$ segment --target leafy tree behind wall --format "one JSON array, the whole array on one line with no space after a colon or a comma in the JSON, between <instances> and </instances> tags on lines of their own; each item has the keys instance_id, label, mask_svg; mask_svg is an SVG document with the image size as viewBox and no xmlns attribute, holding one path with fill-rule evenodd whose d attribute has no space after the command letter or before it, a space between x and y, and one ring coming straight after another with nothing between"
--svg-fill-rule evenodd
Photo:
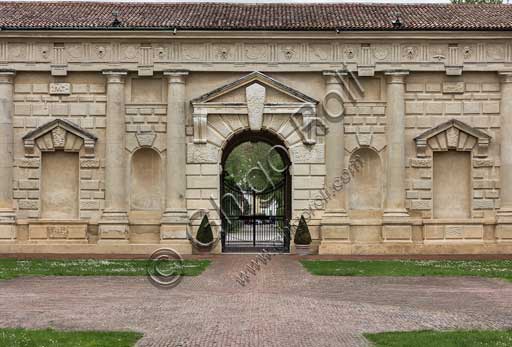
<instances>
[{"instance_id":1,"label":"leafy tree behind wall","mask_svg":"<svg viewBox=\"0 0 512 347\"><path fill-rule=\"evenodd\" d=\"M451 0L451 3L456 4L502 4L503 2L503 0Z\"/></svg>"},{"instance_id":2,"label":"leafy tree behind wall","mask_svg":"<svg viewBox=\"0 0 512 347\"><path fill-rule=\"evenodd\" d=\"M244 142L235 148L230 154L226 161L225 168L227 175L226 180L233 185L237 185L246 190L252 188L261 191L272 187L272 183L278 183L282 178L282 173L275 170L272 168L280 169L284 168L285 164L276 149L271 151L272 146L264 142Z\"/></svg>"}]
</instances>

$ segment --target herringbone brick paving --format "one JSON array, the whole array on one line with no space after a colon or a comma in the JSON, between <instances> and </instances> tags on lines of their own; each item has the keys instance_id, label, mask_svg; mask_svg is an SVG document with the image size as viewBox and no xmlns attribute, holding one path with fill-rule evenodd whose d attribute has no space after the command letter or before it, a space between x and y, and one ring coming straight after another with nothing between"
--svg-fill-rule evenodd
<instances>
[{"instance_id":1,"label":"herringbone brick paving","mask_svg":"<svg viewBox=\"0 0 512 347\"><path fill-rule=\"evenodd\" d=\"M491 329L512 328L512 284L500 280L464 277L321 277L309 275L294 258L289 256L276 256L242 287L234 280L235 275L254 257L249 255L225 255L214 258L212 265L199 277L185 277L178 287L168 290L156 289L143 277L28 277L0 282L0 327L114 330L129 330L143 332L145 337L138 343L140 347L183 346L367 346L361 333L403 330L472 328Z\"/></svg>"}]
</instances>

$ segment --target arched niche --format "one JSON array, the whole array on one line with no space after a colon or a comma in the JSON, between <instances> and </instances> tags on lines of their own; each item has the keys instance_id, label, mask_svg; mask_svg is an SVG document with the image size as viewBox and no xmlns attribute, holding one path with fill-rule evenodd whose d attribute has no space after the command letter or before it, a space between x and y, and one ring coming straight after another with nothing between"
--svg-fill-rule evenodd
<instances>
[{"instance_id":1,"label":"arched niche","mask_svg":"<svg viewBox=\"0 0 512 347\"><path fill-rule=\"evenodd\" d=\"M351 210L360 211L365 211L380 210L382 207L382 177L383 173L381 167L381 161L377 152L370 148L361 148L352 153L351 160L358 155L363 163L361 170L354 176L354 178L349 185L349 206Z\"/></svg>"},{"instance_id":2,"label":"arched niche","mask_svg":"<svg viewBox=\"0 0 512 347\"><path fill-rule=\"evenodd\" d=\"M162 185L161 158L158 152L150 148L140 148L132 155L130 185L131 190L130 195L130 205L132 211L160 211L162 206Z\"/></svg>"}]
</instances>

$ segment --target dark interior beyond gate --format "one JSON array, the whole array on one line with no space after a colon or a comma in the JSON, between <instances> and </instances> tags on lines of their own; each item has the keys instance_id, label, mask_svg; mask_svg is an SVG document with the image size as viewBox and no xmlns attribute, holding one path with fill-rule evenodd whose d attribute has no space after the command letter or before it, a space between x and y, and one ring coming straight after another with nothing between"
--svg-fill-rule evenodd
<instances>
[{"instance_id":1,"label":"dark interior beyond gate","mask_svg":"<svg viewBox=\"0 0 512 347\"><path fill-rule=\"evenodd\" d=\"M259 132L245 131L234 136L224 148L222 160L221 190L222 244L223 252L258 252L264 250L270 252L288 252L290 241L289 225L291 213L291 181L289 173L290 163L287 151L278 137L268 132Z\"/></svg>"}]
</instances>

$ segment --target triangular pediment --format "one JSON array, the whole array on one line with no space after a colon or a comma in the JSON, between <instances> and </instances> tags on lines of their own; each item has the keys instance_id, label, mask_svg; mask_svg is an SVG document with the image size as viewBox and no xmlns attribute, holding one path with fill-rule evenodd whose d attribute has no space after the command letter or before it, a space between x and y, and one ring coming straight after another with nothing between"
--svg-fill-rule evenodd
<instances>
[{"instance_id":1,"label":"triangular pediment","mask_svg":"<svg viewBox=\"0 0 512 347\"><path fill-rule=\"evenodd\" d=\"M422 133L415 138L415 141L419 152L424 152L427 147L434 151L444 151L452 149L459 151L470 151L476 146L478 146L481 152L487 148L491 138L488 134L456 119L452 119Z\"/></svg>"},{"instance_id":2,"label":"triangular pediment","mask_svg":"<svg viewBox=\"0 0 512 347\"><path fill-rule=\"evenodd\" d=\"M260 72L253 72L241 78L226 84L196 98L191 101L192 104L217 103L224 103L241 104L246 103L246 88L256 84L260 85L266 89L265 98L265 103L275 104L298 103L304 104L305 103L316 105L318 101L289 86L286 85Z\"/></svg>"},{"instance_id":3,"label":"triangular pediment","mask_svg":"<svg viewBox=\"0 0 512 347\"><path fill-rule=\"evenodd\" d=\"M45 124L26 134L23 138L25 148L27 152L32 152L36 144L40 151L54 151L59 149L71 152L79 152L83 145L89 153L93 151L97 137L74 123L63 119L56 119Z\"/></svg>"}]
</instances>

